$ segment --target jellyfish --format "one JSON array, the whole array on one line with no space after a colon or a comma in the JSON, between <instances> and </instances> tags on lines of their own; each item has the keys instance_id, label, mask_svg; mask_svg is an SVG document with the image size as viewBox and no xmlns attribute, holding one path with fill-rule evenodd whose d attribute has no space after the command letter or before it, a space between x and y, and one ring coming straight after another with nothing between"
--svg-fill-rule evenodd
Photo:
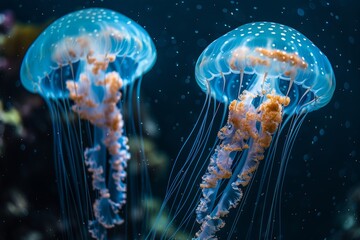
<instances>
[{"instance_id":1,"label":"jellyfish","mask_svg":"<svg viewBox=\"0 0 360 240\"><path fill-rule=\"evenodd\" d=\"M329 60L311 41L298 31L285 25L269 22L254 22L239 27L227 33L210 44L202 53L196 62L195 75L198 84L207 96L198 120L175 162L166 193L162 209L168 209L173 217L169 222L177 222L178 226L186 229L195 235L195 239L216 239L216 233L225 226L226 220L231 223L226 233L227 239L231 239L235 231L251 231L254 221L260 222L255 228L259 231L255 237L262 239L270 239L272 234L281 235L281 230L276 233L273 222L277 217L283 182L291 150L301 125L307 114L324 106L331 100L335 87L335 77ZM244 205L257 170L263 161L264 167L257 185L259 189L254 206L254 213L249 215L249 229L237 224L244 209ZM209 147L207 143L219 115L221 103L225 107L220 123L223 127L218 131L215 143ZM256 208L264 197L268 201L256 216ZM231 210L238 207L238 212L230 218ZM191 214L194 210L196 221L199 225L198 230ZM189 149L184 158L185 149ZM268 193L272 189L273 194ZM265 191L265 197L261 196Z\"/></svg>"},{"instance_id":2,"label":"jellyfish","mask_svg":"<svg viewBox=\"0 0 360 240\"><path fill-rule=\"evenodd\" d=\"M134 21L112 10L93 8L74 12L60 18L47 27L29 48L21 66L21 82L26 89L43 97L49 107L53 124L54 154L62 214L65 227L71 219L76 219L78 226L69 231L68 239L86 239L88 234L82 226L87 225L92 237L98 239L107 239L107 230L124 222L124 206L127 192L126 177L127 162L130 158L128 142L122 110L125 103L120 90L125 91L125 85L133 86L134 81L150 70L156 60L156 50L148 33ZM86 179L91 176L93 192L88 188ZM132 86L127 94L132 96L137 94Z\"/></svg>"}]
</instances>

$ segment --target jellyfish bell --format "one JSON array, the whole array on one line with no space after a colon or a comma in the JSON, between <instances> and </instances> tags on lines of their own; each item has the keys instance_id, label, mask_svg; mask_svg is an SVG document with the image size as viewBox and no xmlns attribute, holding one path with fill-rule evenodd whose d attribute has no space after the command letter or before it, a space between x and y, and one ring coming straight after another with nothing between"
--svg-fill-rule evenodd
<instances>
[{"instance_id":1,"label":"jellyfish bell","mask_svg":"<svg viewBox=\"0 0 360 240\"><path fill-rule=\"evenodd\" d=\"M121 14L110 10L97 8L86 9L71 13L57 20L48 27L35 41L28 50L23 62L21 69L21 79L22 83L26 89L32 92L40 94L47 98L61 98L68 97L69 93L64 85L66 81L73 78L72 74L80 73L86 70L87 63L92 59L103 60L109 63L107 71L117 71L122 78L125 85L140 77L144 73L151 69L156 59L156 53L154 45L150 37L145 30L132 20Z\"/></svg>"},{"instance_id":2,"label":"jellyfish bell","mask_svg":"<svg viewBox=\"0 0 360 240\"><path fill-rule=\"evenodd\" d=\"M330 63L326 56L308 39L298 31L285 25L269 22L255 22L244 25L229 32L212 43L205 49L198 59L195 72L198 85L206 92L209 84L211 94L219 101L224 102L236 99L243 89L257 92L261 87L272 90L281 95L290 96L291 104L296 110L298 114L301 110L313 111L326 105L330 100L335 88L335 77ZM309 104L297 104L300 100ZM263 80L265 84L258 84Z\"/></svg>"},{"instance_id":3,"label":"jellyfish bell","mask_svg":"<svg viewBox=\"0 0 360 240\"><path fill-rule=\"evenodd\" d=\"M63 218L74 219L79 227L73 232L80 231L75 234L69 230L69 239L87 239L87 233L82 230L84 225L88 225L89 231L95 239L107 239L107 229L123 223L124 219L121 215L126 200L127 188L126 182L127 172L127 162L130 158L128 139L125 134L124 119L122 112L123 103L119 104L122 97L120 90L124 90L124 86L132 84L153 66L156 58L156 51L153 43L147 32L132 20L116 12L107 9L93 8L71 13L55 21L38 37L28 50L24 58L21 68L21 82L26 89L43 96L49 107L53 123L56 167L62 208ZM88 190L85 169L92 178L93 194ZM74 121L75 116L79 117L79 121ZM92 203L90 198L95 199Z\"/></svg>"}]
</instances>

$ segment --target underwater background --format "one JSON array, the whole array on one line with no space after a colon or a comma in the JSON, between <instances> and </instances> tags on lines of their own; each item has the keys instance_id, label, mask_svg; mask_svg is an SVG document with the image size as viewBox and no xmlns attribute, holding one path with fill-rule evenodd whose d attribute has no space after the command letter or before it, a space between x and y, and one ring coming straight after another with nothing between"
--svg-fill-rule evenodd
<instances>
[{"instance_id":1,"label":"underwater background","mask_svg":"<svg viewBox=\"0 0 360 240\"><path fill-rule=\"evenodd\" d=\"M195 62L206 46L227 32L243 24L256 21L274 21L294 28L309 38L328 58L332 65L336 79L336 89L331 102L326 106L308 115L296 139L285 178L282 200L283 239L360 239L360 119L360 46L359 22L360 2L355 0L273 1L235 1L223 0L209 1L134 0L72 1L38 0L32 1L0 0L0 240L20 239L25 240L61 239L63 230L59 218L59 198L57 190L53 157L53 142L51 121L48 108L40 96L27 92L20 83L19 70L22 59L29 45L46 26L56 19L66 14L83 8L98 7L108 8L124 14L145 28L154 41L157 52L157 60L153 68L143 78L141 92L142 112L153 193L160 201L163 196L172 162L192 128L202 107L205 95L198 86L194 77Z\"/></svg>"}]
</instances>

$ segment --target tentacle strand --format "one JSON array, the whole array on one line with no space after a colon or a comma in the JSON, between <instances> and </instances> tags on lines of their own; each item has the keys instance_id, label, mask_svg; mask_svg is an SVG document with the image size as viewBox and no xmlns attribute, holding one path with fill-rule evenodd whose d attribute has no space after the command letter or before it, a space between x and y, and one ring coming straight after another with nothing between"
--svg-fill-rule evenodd
<instances>
[{"instance_id":1,"label":"tentacle strand","mask_svg":"<svg viewBox=\"0 0 360 240\"><path fill-rule=\"evenodd\" d=\"M89 222L89 229L92 236L98 239L106 239L106 228L111 228L124 222L118 213L122 207L126 202L126 182L125 184L127 162L130 157L127 137L123 136L123 130L124 124L120 110L117 106L117 104L121 97L120 90L123 84L122 80L117 72L104 73L108 66L108 62L116 60L114 56L105 56L103 62L90 54L88 57L88 67L92 69L90 72L81 74L79 81L75 82L70 80L65 83L70 93L69 96L75 103L72 108L74 112L78 113L80 117L89 121L93 124L96 131L100 133L101 140L95 139L95 147L86 149L85 154L85 159L88 170L92 174L93 182L93 188L99 192L100 196L95 201L93 205L95 220ZM109 158L109 162L110 168L107 170L104 159L107 151Z\"/></svg>"},{"instance_id":2,"label":"tentacle strand","mask_svg":"<svg viewBox=\"0 0 360 240\"><path fill-rule=\"evenodd\" d=\"M197 209L197 221L202 225L196 235L197 239L209 239L215 238L215 233L226 224L221 218L228 214L229 210L236 207L242 198L243 194L242 189L248 185L260 162L264 157L264 153L271 143L272 137L282 120L282 114L283 106L287 106L291 100L287 97L267 93L266 97L260 96L264 100L256 109L252 101L257 97L249 92L244 91L238 100L234 100L229 106L228 124L219 131L218 136L221 141L210 160L209 166L200 186L203 194ZM220 199L215 203L221 180L231 178ZM243 152L241 163L239 163L232 173L232 165L234 156L239 152Z\"/></svg>"}]
</instances>

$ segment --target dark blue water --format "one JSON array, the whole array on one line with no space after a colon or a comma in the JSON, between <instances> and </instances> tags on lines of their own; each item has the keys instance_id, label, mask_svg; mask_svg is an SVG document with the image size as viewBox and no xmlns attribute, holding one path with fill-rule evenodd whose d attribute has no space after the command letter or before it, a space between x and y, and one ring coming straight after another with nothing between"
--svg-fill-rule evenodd
<instances>
[{"instance_id":1,"label":"dark blue water","mask_svg":"<svg viewBox=\"0 0 360 240\"><path fill-rule=\"evenodd\" d=\"M158 150L166 154L169 159L174 159L183 142L193 127L206 95L197 86L194 76L194 69L197 58L207 45L227 32L245 23L256 21L273 21L293 27L313 41L327 56L332 64L337 84L332 101L325 107L308 115L297 138L290 160L283 191L282 208L283 239L360 239L360 196L359 192L360 184L360 62L359 58L360 48L360 25L359 20L360 4L357 0L335 1L316 0L312 1L232 1L225 0L209 1L134 0L130 1L72 1L38 0L34 1L0 0L0 12L7 9L12 10L18 23L44 25L69 12L90 7L107 7L128 16L145 28L155 43L158 54L157 62L151 71L144 76L142 84L142 101L146 110L145 115L150 119L154 130L150 134ZM6 109L16 108L20 111L25 135L17 134L17 129L9 124L3 125L0 117L0 134L2 145L0 156L0 240L23 239L60 239L62 230L59 226L59 207L52 158L52 130L47 108L40 98L25 91L20 85L18 69L26 45L18 39L14 41L14 49L9 57L8 50L0 47L0 54L12 60L9 68L0 71L0 99ZM160 198L163 193L161 182L155 188L155 192ZM20 198L26 203L25 207L15 200ZM19 211L11 210L11 204Z\"/></svg>"}]
</instances>

